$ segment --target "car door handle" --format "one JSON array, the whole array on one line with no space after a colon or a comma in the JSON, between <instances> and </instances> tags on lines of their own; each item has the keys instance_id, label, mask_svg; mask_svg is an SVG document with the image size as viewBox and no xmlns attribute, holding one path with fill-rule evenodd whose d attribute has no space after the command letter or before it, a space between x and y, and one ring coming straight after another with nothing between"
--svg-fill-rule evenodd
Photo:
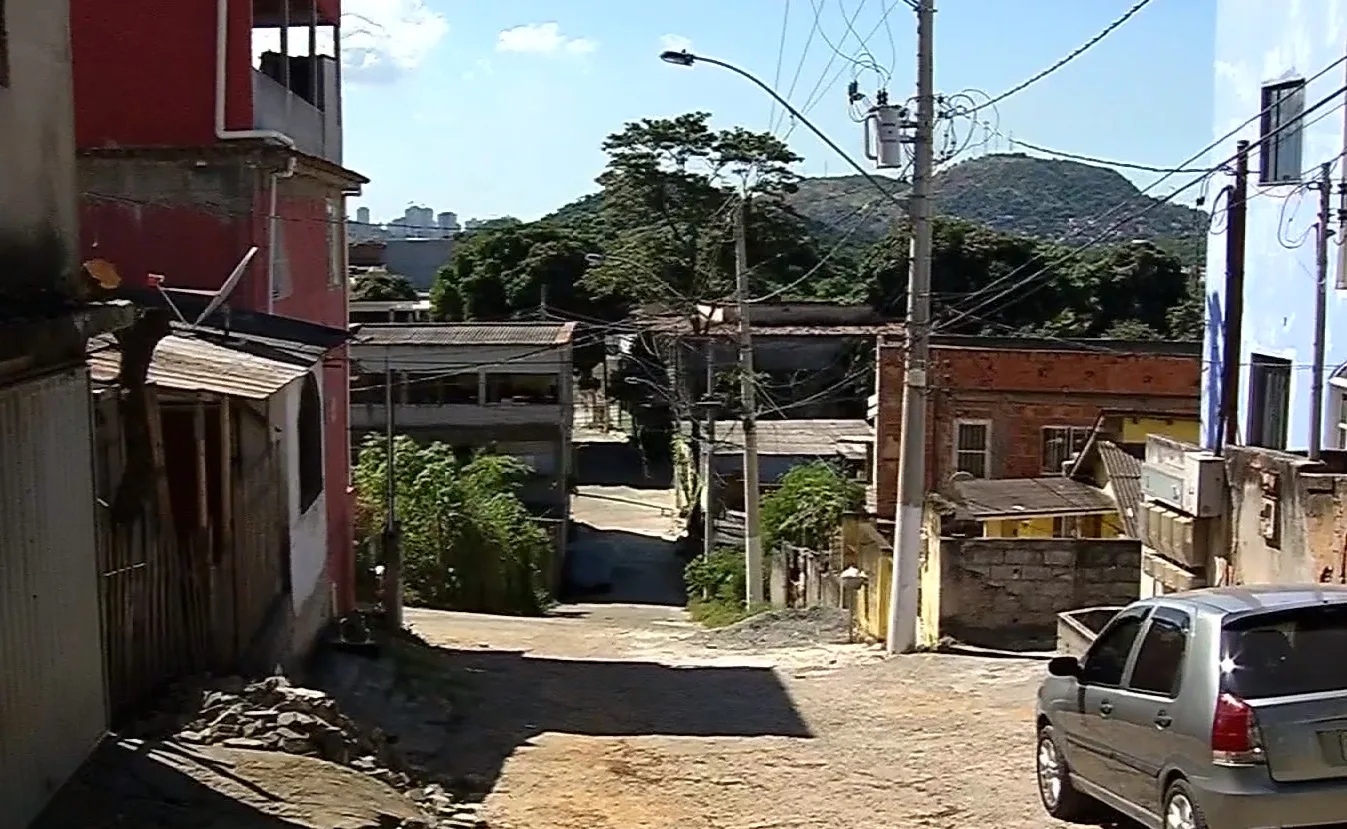
<instances>
[{"instance_id":1,"label":"car door handle","mask_svg":"<svg viewBox=\"0 0 1347 829\"><path fill-rule=\"evenodd\" d=\"M1155 716L1154 721L1155 724L1158 729L1167 729L1172 723L1172 719L1166 712L1162 711Z\"/></svg>"},{"instance_id":2,"label":"car door handle","mask_svg":"<svg viewBox=\"0 0 1347 829\"><path fill-rule=\"evenodd\" d=\"M1112 714L1113 706L1109 701L1103 701L1100 703L1099 710L1101 716L1107 717Z\"/></svg>"}]
</instances>

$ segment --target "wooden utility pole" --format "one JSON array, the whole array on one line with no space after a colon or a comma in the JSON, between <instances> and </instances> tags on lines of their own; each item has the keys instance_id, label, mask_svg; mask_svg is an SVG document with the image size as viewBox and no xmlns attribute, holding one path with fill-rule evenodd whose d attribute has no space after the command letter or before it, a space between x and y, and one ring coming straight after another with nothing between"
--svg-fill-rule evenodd
<instances>
[{"instance_id":1,"label":"wooden utility pole","mask_svg":"<svg viewBox=\"0 0 1347 829\"><path fill-rule=\"evenodd\" d=\"M1329 247L1333 233L1331 229L1332 164L1321 165L1321 175L1319 183L1319 211L1317 223L1315 310L1313 340L1312 376L1308 454L1309 460L1317 460L1321 457L1323 428L1326 310Z\"/></svg>"},{"instance_id":2,"label":"wooden utility pole","mask_svg":"<svg viewBox=\"0 0 1347 829\"><path fill-rule=\"evenodd\" d=\"M743 473L745 524L746 603L749 608L764 601L763 557L760 521L759 464L757 447L755 383L751 328L749 316L749 293L746 232L747 214L747 197L740 200L735 216L735 259L739 346L739 366L742 415Z\"/></svg>"},{"instance_id":3,"label":"wooden utility pole","mask_svg":"<svg viewBox=\"0 0 1347 829\"><path fill-rule=\"evenodd\" d=\"M1241 141L1237 143L1234 178L1227 201L1226 266L1224 290L1225 308L1223 326L1220 429L1216 439L1216 451L1220 451L1224 445L1235 445L1238 441L1238 405L1239 377L1242 349L1242 329L1245 262L1247 195L1249 141Z\"/></svg>"},{"instance_id":4,"label":"wooden utility pole","mask_svg":"<svg viewBox=\"0 0 1347 829\"><path fill-rule=\"evenodd\" d=\"M900 467L894 547L894 563L886 641L889 653L910 652L916 645L923 513L925 500L925 474L927 385L930 327L930 296L932 248L931 209L935 107L933 71L933 34L934 0L917 0L917 117L915 125L913 179L909 205L912 238L909 272L903 411L900 433Z\"/></svg>"}]
</instances>

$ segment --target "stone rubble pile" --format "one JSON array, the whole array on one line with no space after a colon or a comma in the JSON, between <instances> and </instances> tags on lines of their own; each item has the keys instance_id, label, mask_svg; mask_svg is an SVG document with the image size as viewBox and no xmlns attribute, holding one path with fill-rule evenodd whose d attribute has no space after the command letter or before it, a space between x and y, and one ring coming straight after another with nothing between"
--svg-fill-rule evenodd
<instances>
[{"instance_id":1,"label":"stone rubble pile","mask_svg":"<svg viewBox=\"0 0 1347 829\"><path fill-rule=\"evenodd\" d=\"M406 761L397 746L397 738L377 728L363 729L340 710L335 700L322 691L296 686L280 675L249 683L237 677L214 681L199 689L178 688L179 714L159 714L136 729L140 736L174 736L183 743L281 752L318 758L357 770L403 792L433 818L426 826L438 829L471 829L486 826L477 815L475 804L460 802L439 783L424 784L423 775Z\"/></svg>"}]
</instances>

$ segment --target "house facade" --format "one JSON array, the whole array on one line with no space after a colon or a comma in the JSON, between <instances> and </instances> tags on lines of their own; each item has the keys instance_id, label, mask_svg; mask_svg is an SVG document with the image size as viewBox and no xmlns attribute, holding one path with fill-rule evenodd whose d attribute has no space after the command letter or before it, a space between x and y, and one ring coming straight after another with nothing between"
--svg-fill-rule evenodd
<instances>
[{"instance_id":1,"label":"house facade","mask_svg":"<svg viewBox=\"0 0 1347 829\"><path fill-rule=\"evenodd\" d=\"M130 312L118 304L90 302L91 285L80 269L68 4L62 0L8 0L0 6L0 196L0 442L5 460L0 465L0 734L0 829L24 829L94 748L106 732L108 720L100 641L99 578L95 527L99 509L94 497L89 371L85 363L85 338L131 324Z\"/></svg>"},{"instance_id":2,"label":"house facade","mask_svg":"<svg viewBox=\"0 0 1347 829\"><path fill-rule=\"evenodd\" d=\"M382 434L387 427L386 385L392 380L394 431L421 440L442 442L466 453L478 448L521 457L536 472L520 496L536 514L565 522L569 512L568 480L571 474L573 411L572 341L576 323L454 323L363 325L350 346L353 364L350 423L355 445L368 433Z\"/></svg>"},{"instance_id":3,"label":"house facade","mask_svg":"<svg viewBox=\"0 0 1347 829\"><path fill-rule=\"evenodd\" d=\"M94 0L72 0L71 13L82 249L85 256L113 262L129 288L157 281L170 288L217 292L236 269L242 271L227 300L231 307L291 317L336 328L348 325L344 197L357 192L365 179L341 165L340 0L219 0L203 3L166 3L144 0L112 5ZM345 346L337 346L320 362L318 388L323 413L326 496L317 508L325 512L327 558L338 612L354 606L347 414L348 367ZM272 41L254 60L255 45Z\"/></svg>"},{"instance_id":4,"label":"house facade","mask_svg":"<svg viewBox=\"0 0 1347 829\"><path fill-rule=\"evenodd\" d=\"M1322 163L1337 162L1332 180L1340 183L1344 148L1343 83L1344 36L1347 30L1339 4L1330 0L1304 0L1270 16L1253 0L1217 0L1213 138L1219 140L1209 159L1213 164L1233 157L1238 139L1250 142L1243 299L1238 332L1239 354L1223 355L1222 344L1230 307L1226 297L1227 243L1223 222L1215 223L1207 251L1207 313L1202 415L1204 446L1215 447L1222 424L1220 409L1222 365L1238 360L1236 442L1252 446L1305 449L1310 443L1315 298L1317 191L1306 186L1318 180ZM1322 437L1324 447L1347 448L1347 273L1340 253L1344 227L1336 215L1329 224L1335 235L1328 247L1328 265ZM1231 179L1219 176L1214 182L1219 188ZM1214 203L1222 210L1224 196Z\"/></svg>"},{"instance_id":5,"label":"house facade","mask_svg":"<svg viewBox=\"0 0 1347 829\"><path fill-rule=\"evenodd\" d=\"M956 472L972 478L1028 478L1062 474L1068 461L1084 449L1101 415L1110 410L1164 416L1197 411L1201 364L1198 343L1135 342L945 336L932 339L927 419L926 490L945 491ZM880 517L892 516L896 506L904 368L901 343L881 339L877 359L876 465L874 507Z\"/></svg>"}]
</instances>

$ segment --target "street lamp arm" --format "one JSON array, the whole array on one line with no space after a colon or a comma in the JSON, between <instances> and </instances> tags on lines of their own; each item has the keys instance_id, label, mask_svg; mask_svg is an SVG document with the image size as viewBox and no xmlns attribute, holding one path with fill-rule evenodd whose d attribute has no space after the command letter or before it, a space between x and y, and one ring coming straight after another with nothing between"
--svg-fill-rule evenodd
<instances>
[{"instance_id":1,"label":"street lamp arm","mask_svg":"<svg viewBox=\"0 0 1347 829\"><path fill-rule=\"evenodd\" d=\"M864 168L769 85L747 71L730 63L714 58L698 55L685 51L666 51L661 54L661 59L674 65L691 66L697 62L711 64L731 71L750 81L768 94L794 118L805 126L858 173L868 181L887 198L901 207L905 204L875 177Z\"/></svg>"}]
</instances>

